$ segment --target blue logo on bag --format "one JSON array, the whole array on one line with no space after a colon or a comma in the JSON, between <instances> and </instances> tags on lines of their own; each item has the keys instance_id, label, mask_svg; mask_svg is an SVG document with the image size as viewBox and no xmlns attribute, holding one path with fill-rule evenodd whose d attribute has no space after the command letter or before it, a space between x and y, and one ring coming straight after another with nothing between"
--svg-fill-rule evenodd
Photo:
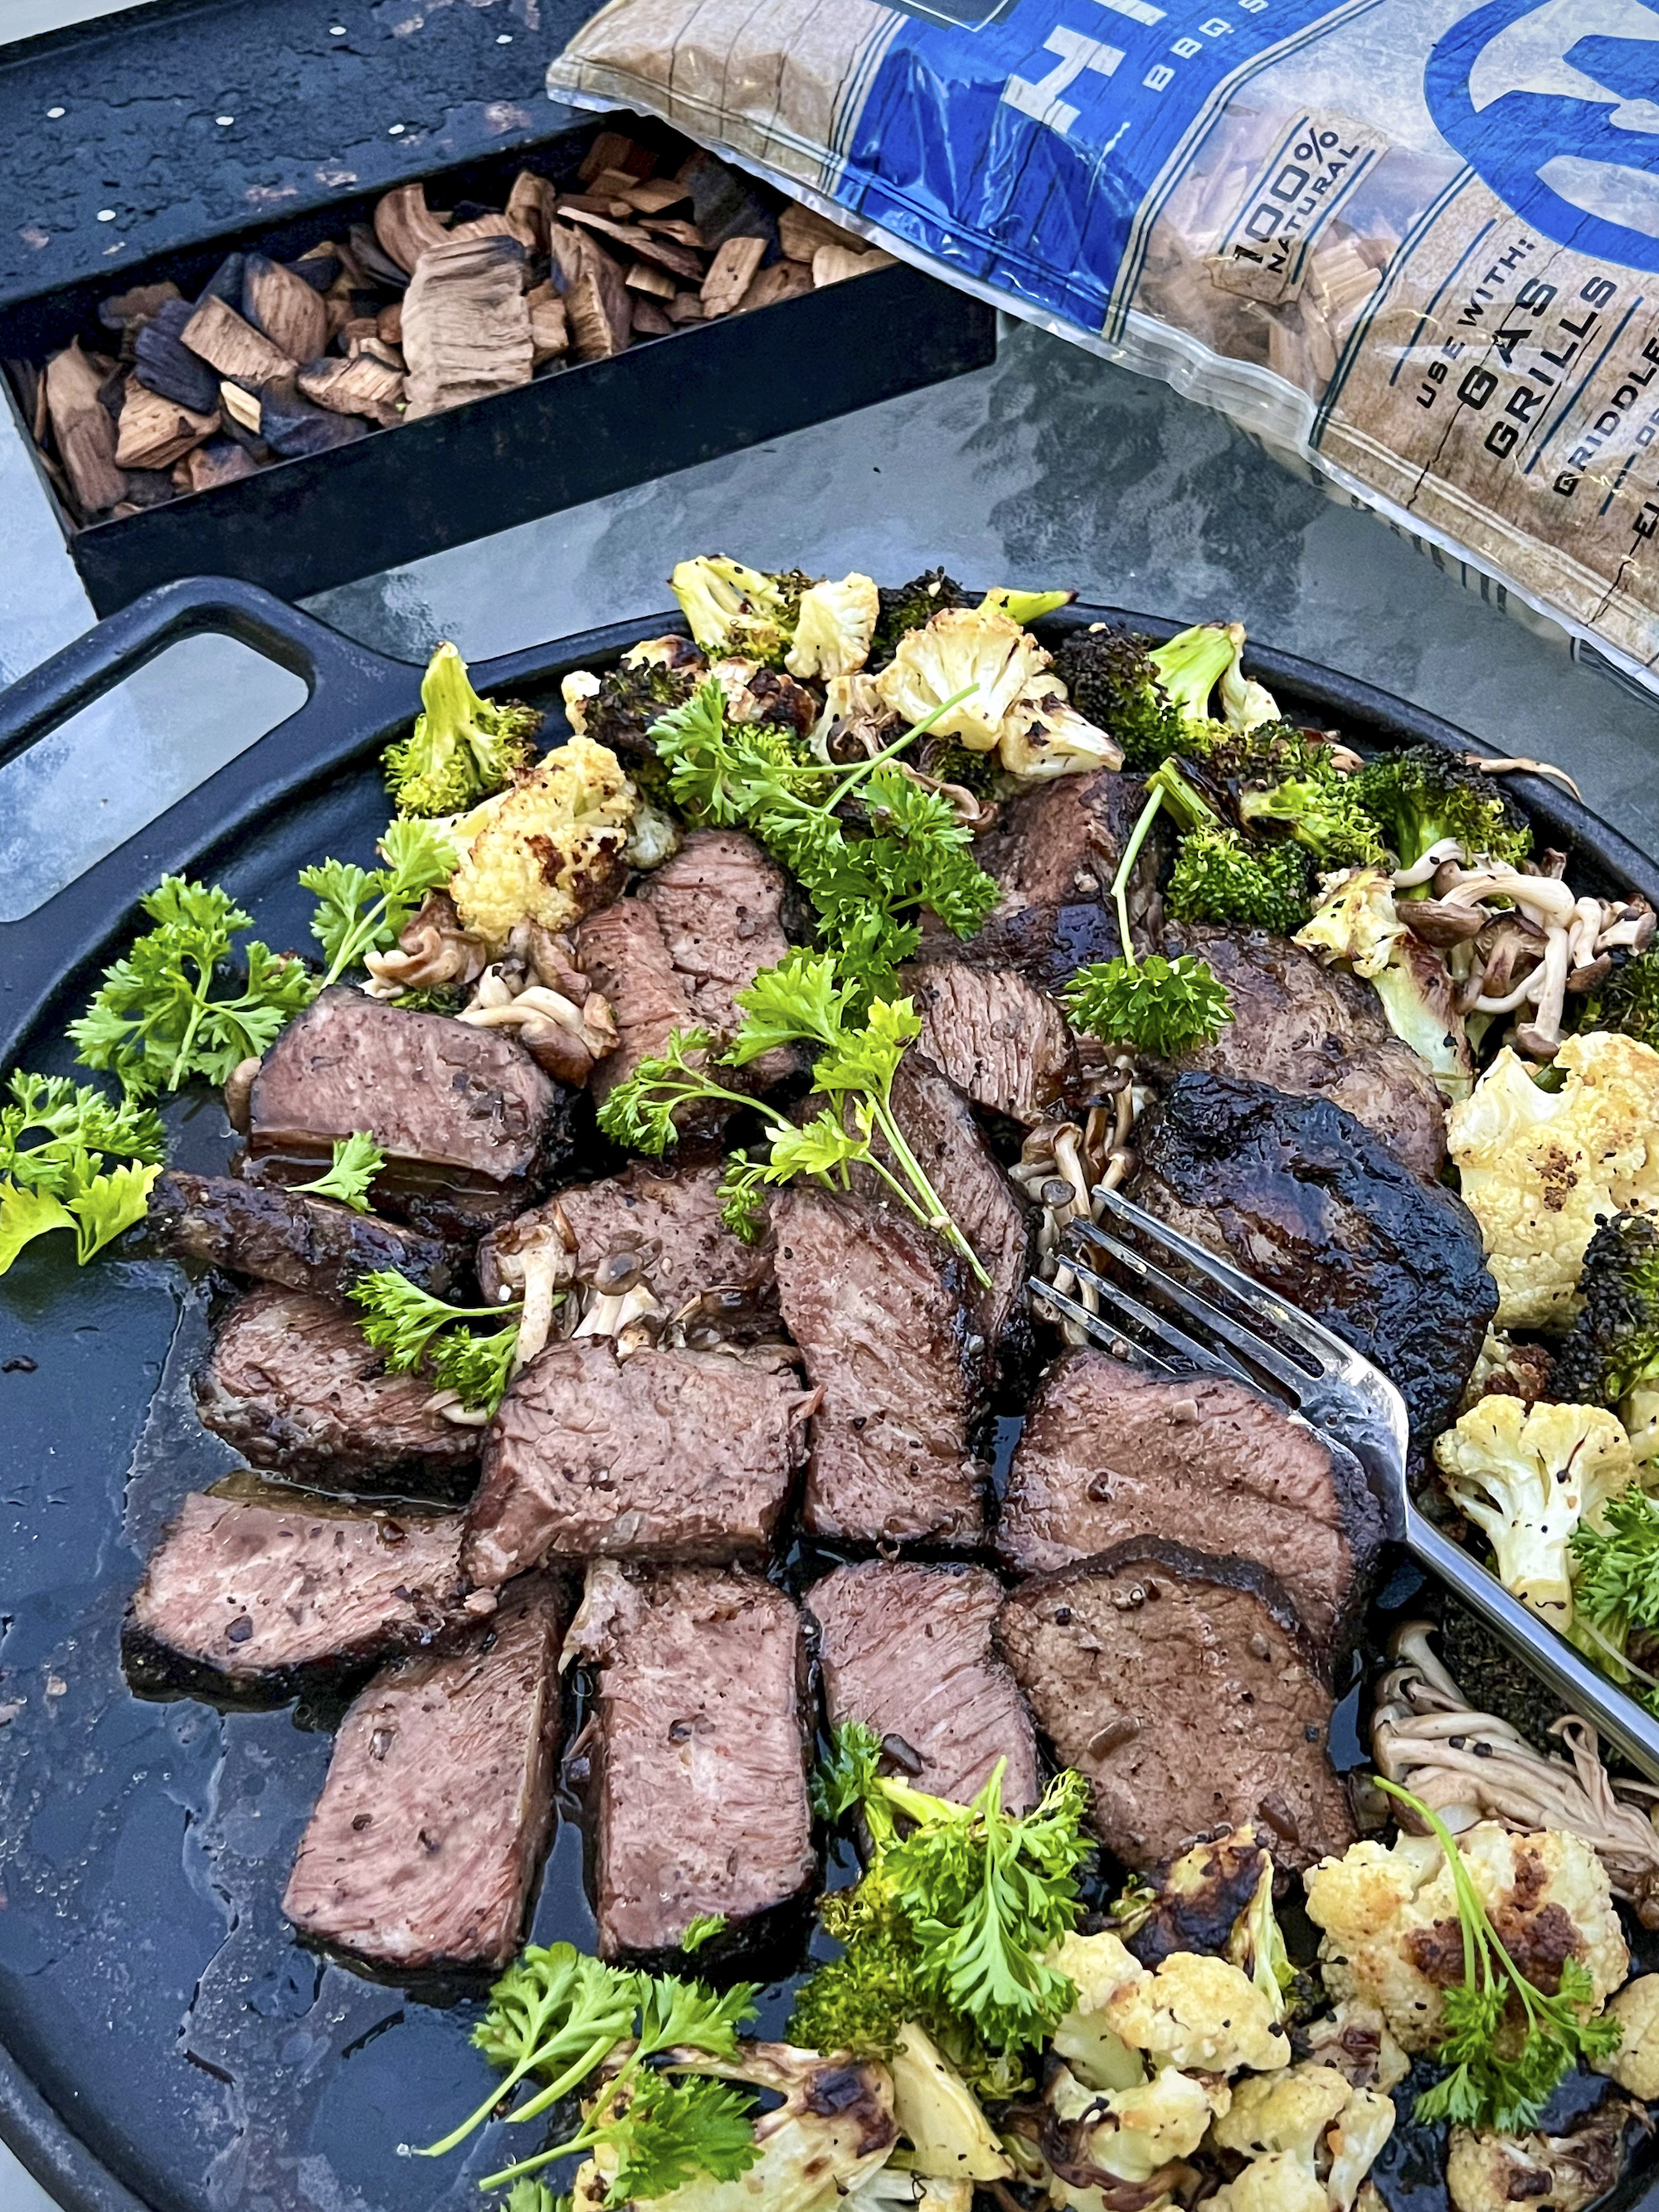
<instances>
[{"instance_id":1,"label":"blue logo on bag","mask_svg":"<svg viewBox=\"0 0 1659 2212\"><path fill-rule=\"evenodd\" d=\"M1603 260L1659 270L1659 9L1639 0L1490 0L1454 25L1432 50L1425 73L1425 96L1437 126L1486 185L1528 224L1559 244Z\"/></svg>"}]
</instances>

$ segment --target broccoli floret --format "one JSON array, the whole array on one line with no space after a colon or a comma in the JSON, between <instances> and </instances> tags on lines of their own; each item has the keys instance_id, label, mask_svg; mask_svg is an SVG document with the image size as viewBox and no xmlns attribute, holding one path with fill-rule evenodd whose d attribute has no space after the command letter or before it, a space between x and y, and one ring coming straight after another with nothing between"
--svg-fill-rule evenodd
<instances>
[{"instance_id":1,"label":"broccoli floret","mask_svg":"<svg viewBox=\"0 0 1659 2212\"><path fill-rule=\"evenodd\" d=\"M1586 1250L1578 1281L1581 1311L1560 1346L1552 1379L1552 1395L1565 1402L1599 1406L1617 1412L1639 1386L1659 1383L1659 1226L1646 1214L1620 1212L1600 1223Z\"/></svg>"},{"instance_id":2,"label":"broccoli floret","mask_svg":"<svg viewBox=\"0 0 1659 2212\"><path fill-rule=\"evenodd\" d=\"M1586 1001L1580 1026L1583 1030L1607 1030L1618 1032L1659 1049L1659 950L1650 950L1619 959L1599 988Z\"/></svg>"},{"instance_id":3,"label":"broccoli floret","mask_svg":"<svg viewBox=\"0 0 1659 2212\"><path fill-rule=\"evenodd\" d=\"M963 608L973 604L968 593L941 567L918 576L902 586L878 588L879 613L865 667L873 672L890 661L902 635L921 627L941 610Z\"/></svg>"},{"instance_id":4,"label":"broccoli floret","mask_svg":"<svg viewBox=\"0 0 1659 2212\"><path fill-rule=\"evenodd\" d=\"M1129 768L1147 769L1186 745L1191 729L1206 722L1209 697L1235 649L1227 631L1214 625L1196 625L1155 649L1143 638L1103 625L1072 633L1057 651L1053 667L1080 714L1118 739Z\"/></svg>"},{"instance_id":5,"label":"broccoli floret","mask_svg":"<svg viewBox=\"0 0 1659 2212\"><path fill-rule=\"evenodd\" d=\"M1238 796L1239 817L1247 829L1269 823L1283 826L1296 842L1308 848L1322 872L1380 863L1385 852L1376 823L1361 804L1351 778L1293 775L1265 788L1248 788Z\"/></svg>"},{"instance_id":6,"label":"broccoli floret","mask_svg":"<svg viewBox=\"0 0 1659 2212\"><path fill-rule=\"evenodd\" d=\"M925 738L915 764L928 775L965 789L984 804L994 799L1001 771L996 754L973 751L954 738L936 741Z\"/></svg>"},{"instance_id":7,"label":"broccoli floret","mask_svg":"<svg viewBox=\"0 0 1659 2212\"><path fill-rule=\"evenodd\" d=\"M453 644L445 641L434 653L422 685L422 707L409 738L388 747L384 758L386 781L398 813L407 816L447 816L462 811L507 785L531 761L532 742L544 718L538 710L516 702L484 701L471 687L465 663Z\"/></svg>"},{"instance_id":8,"label":"broccoli floret","mask_svg":"<svg viewBox=\"0 0 1659 2212\"><path fill-rule=\"evenodd\" d=\"M1177 853L1165 900L1173 918L1186 922L1210 921L1262 927L1281 935L1291 935L1306 921L1310 912L1310 861L1303 848L1290 840L1255 851L1231 828L1200 827L1184 837Z\"/></svg>"},{"instance_id":9,"label":"broccoli floret","mask_svg":"<svg viewBox=\"0 0 1659 2212\"><path fill-rule=\"evenodd\" d=\"M676 566L670 581L696 642L705 651L740 657L772 667L781 667L793 639L800 599L815 580L802 572L767 573L755 570L726 556L697 556Z\"/></svg>"},{"instance_id":10,"label":"broccoli floret","mask_svg":"<svg viewBox=\"0 0 1659 2212\"><path fill-rule=\"evenodd\" d=\"M700 660L683 667L625 660L600 677L598 692L584 707L581 732L629 760L631 772L635 760L649 758L653 752L647 732L658 718L686 702L706 672Z\"/></svg>"},{"instance_id":11,"label":"broccoli floret","mask_svg":"<svg viewBox=\"0 0 1659 2212\"><path fill-rule=\"evenodd\" d=\"M1376 819L1402 868L1411 868L1433 846L1447 839L1455 839L1468 860L1479 855L1517 867L1531 850L1531 833L1496 781L1454 754L1431 744L1422 744L1374 761L1355 779L1360 805Z\"/></svg>"}]
</instances>

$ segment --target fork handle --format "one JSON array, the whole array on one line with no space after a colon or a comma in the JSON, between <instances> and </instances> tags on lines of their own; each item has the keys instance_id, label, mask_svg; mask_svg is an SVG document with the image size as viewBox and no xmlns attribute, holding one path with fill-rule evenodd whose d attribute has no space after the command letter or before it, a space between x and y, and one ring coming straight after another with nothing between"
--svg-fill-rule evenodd
<instances>
[{"instance_id":1,"label":"fork handle","mask_svg":"<svg viewBox=\"0 0 1659 2212\"><path fill-rule=\"evenodd\" d=\"M1650 1781L1659 1782L1659 1722L1613 1684L1417 1508L1407 1504L1403 1540L1410 1552L1443 1581L1517 1652L1564 1701L1565 1707L1584 1717Z\"/></svg>"}]
</instances>

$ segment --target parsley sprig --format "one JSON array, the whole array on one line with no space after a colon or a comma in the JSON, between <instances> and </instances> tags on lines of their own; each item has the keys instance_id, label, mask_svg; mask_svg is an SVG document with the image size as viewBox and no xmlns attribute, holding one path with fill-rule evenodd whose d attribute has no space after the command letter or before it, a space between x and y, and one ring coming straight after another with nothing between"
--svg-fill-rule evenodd
<instances>
[{"instance_id":1,"label":"parsley sprig","mask_svg":"<svg viewBox=\"0 0 1659 2212\"><path fill-rule=\"evenodd\" d=\"M1464 1952L1464 1980L1443 1993L1444 2034L1437 2056L1449 2070L1415 2101L1414 2116L1419 2121L1449 2120L1480 2130L1516 2135L1533 2127L1554 2087L1583 2059L1594 2063L1618 2049L1623 2029L1616 2017L1587 2014L1595 1998L1590 1973L1579 1960L1569 1958L1562 1965L1556 1994L1545 1994L1520 1971L1498 1935L1455 1840L1439 1817L1409 1791L1378 1775L1378 1786L1419 1816L1439 1842L1452 1875Z\"/></svg>"},{"instance_id":2,"label":"parsley sprig","mask_svg":"<svg viewBox=\"0 0 1659 2212\"><path fill-rule=\"evenodd\" d=\"M1659 1626L1659 1504L1636 1484L1605 1502L1600 1528L1583 1522L1574 1530L1569 1541L1574 1561L1574 1611L1587 1613L1596 1626L1617 1629Z\"/></svg>"},{"instance_id":3,"label":"parsley sprig","mask_svg":"<svg viewBox=\"0 0 1659 2212\"><path fill-rule=\"evenodd\" d=\"M848 768L809 759L792 735L770 726L728 722L725 692L712 678L686 702L652 723L650 738L669 770L668 793L692 821L722 827L744 826L796 877L817 909L821 937L839 951L845 972L860 977L866 990L880 990L920 944L915 915L930 910L960 938L973 934L996 902L998 886L972 858L970 834L945 799L912 781L896 764L898 756L969 692L950 698L878 754ZM861 803L868 829L856 835L840 812L854 799Z\"/></svg>"},{"instance_id":4,"label":"parsley sprig","mask_svg":"<svg viewBox=\"0 0 1659 2212\"><path fill-rule=\"evenodd\" d=\"M608 2146L618 2162L605 2202L617 2204L663 2195L704 2172L727 2180L747 2170L757 2156L749 2099L716 2081L671 2080L653 2067L684 2053L727 2064L738 2059L738 2032L755 2014L756 1984L740 1983L722 1992L672 1976L654 1977L611 1967L565 1943L529 1948L495 1984L472 2040L507 2076L459 2127L419 2154L435 2157L455 2148L525 2082L533 2081L537 2089L505 2116L508 2125L527 2123L574 2091L603 2066L618 2060L575 2135L485 2178L479 2186L491 2190L514 2182L558 2160Z\"/></svg>"},{"instance_id":5,"label":"parsley sprig","mask_svg":"<svg viewBox=\"0 0 1659 2212\"><path fill-rule=\"evenodd\" d=\"M164 1157L165 1136L159 1117L127 1099L117 1104L93 1086L17 1069L9 1080L9 1103L0 1109L0 1273L6 1273L26 1244L55 1229L68 1228L75 1234L80 1265L145 1215L149 1193Z\"/></svg>"},{"instance_id":6,"label":"parsley sprig","mask_svg":"<svg viewBox=\"0 0 1659 2212\"><path fill-rule=\"evenodd\" d=\"M368 1133L355 1130L348 1138L333 1142L331 1164L326 1172L316 1179L293 1186L297 1190L335 1199L360 1213L368 1213L368 1191L374 1178L386 1164L384 1153Z\"/></svg>"},{"instance_id":7,"label":"parsley sprig","mask_svg":"<svg viewBox=\"0 0 1659 2212\"><path fill-rule=\"evenodd\" d=\"M757 1111L768 1123L768 1149L761 1158L730 1160L722 1184L726 1220L738 1235L754 1235L763 1185L781 1185L804 1173L844 1188L854 1164L869 1168L917 1219L945 1238L983 1285L990 1279L908 1143L892 1109L891 1085L905 1050L922 1026L908 998L864 1000L862 982L842 978L833 955L799 947L734 996L744 1018L724 1052L705 1029L673 1032L662 1054L641 1060L632 1076L612 1091L598 1114L600 1127L614 1140L658 1158L679 1137L675 1115L687 1104L709 1099ZM720 1083L710 1070L720 1066L741 1068L776 1048L799 1042L817 1050L811 1088L831 1103L801 1125L777 1108Z\"/></svg>"},{"instance_id":8,"label":"parsley sprig","mask_svg":"<svg viewBox=\"0 0 1659 2212\"><path fill-rule=\"evenodd\" d=\"M386 1352L389 1372L425 1371L437 1389L455 1391L463 1406L492 1413L504 1394L511 1375L518 1334L517 1322L496 1333L475 1336L463 1324L520 1314L520 1304L470 1309L452 1305L389 1269L368 1273L351 1287L349 1296L363 1310L359 1327L368 1343Z\"/></svg>"},{"instance_id":9,"label":"parsley sprig","mask_svg":"<svg viewBox=\"0 0 1659 2212\"><path fill-rule=\"evenodd\" d=\"M372 951L389 950L428 892L447 882L459 866L459 855L437 825L425 820L398 818L390 823L377 847L386 866L373 871L331 859L301 870L298 881L319 900L311 927L329 963L320 988L327 988Z\"/></svg>"},{"instance_id":10,"label":"parsley sprig","mask_svg":"<svg viewBox=\"0 0 1659 2212\"><path fill-rule=\"evenodd\" d=\"M168 875L140 903L155 927L136 939L128 955L110 966L87 1012L69 1028L82 1065L116 1074L128 1098L141 1099L174 1091L195 1075L222 1084L241 1060L263 1054L283 1027L309 1003L317 986L304 963L252 939L240 949L246 972L242 989L225 991L226 969L235 938L253 921L222 889Z\"/></svg>"}]
</instances>

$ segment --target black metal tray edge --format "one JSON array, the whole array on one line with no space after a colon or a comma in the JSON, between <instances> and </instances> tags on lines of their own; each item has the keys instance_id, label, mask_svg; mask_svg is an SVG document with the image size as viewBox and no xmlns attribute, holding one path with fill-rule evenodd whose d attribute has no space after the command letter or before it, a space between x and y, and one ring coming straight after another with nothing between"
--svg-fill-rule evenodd
<instances>
[{"instance_id":1,"label":"black metal tray edge","mask_svg":"<svg viewBox=\"0 0 1659 2212\"><path fill-rule=\"evenodd\" d=\"M0 695L0 765L17 757L56 726L184 636L210 630L233 636L302 678L308 698L295 714L28 916L0 926L0 1070L12 1063L25 1036L135 923L138 899L162 872L212 867L266 810L292 799L313 780L363 757L404 725L417 707L421 667L375 653L252 586L218 578L191 578L152 592L94 628ZM0 2044L0 2138L67 2212L155 2212L111 2168ZM1245 669L1304 712L1379 750L1428 741L1462 754L1486 751L1468 732L1376 686L1273 647L1249 647ZM1636 890L1659 907L1659 864L1548 778L1517 774L1510 785L1545 839L1589 864L1610 888ZM550 684L569 670L612 659L633 642L684 626L677 611L613 624L472 665L473 681L485 692ZM1185 624L1103 605L1079 604L1035 625L1047 642L1089 623L1110 620L1163 641ZM1659 2212L1659 2175L1633 2176L1601 2202L1601 2212Z\"/></svg>"}]
</instances>

